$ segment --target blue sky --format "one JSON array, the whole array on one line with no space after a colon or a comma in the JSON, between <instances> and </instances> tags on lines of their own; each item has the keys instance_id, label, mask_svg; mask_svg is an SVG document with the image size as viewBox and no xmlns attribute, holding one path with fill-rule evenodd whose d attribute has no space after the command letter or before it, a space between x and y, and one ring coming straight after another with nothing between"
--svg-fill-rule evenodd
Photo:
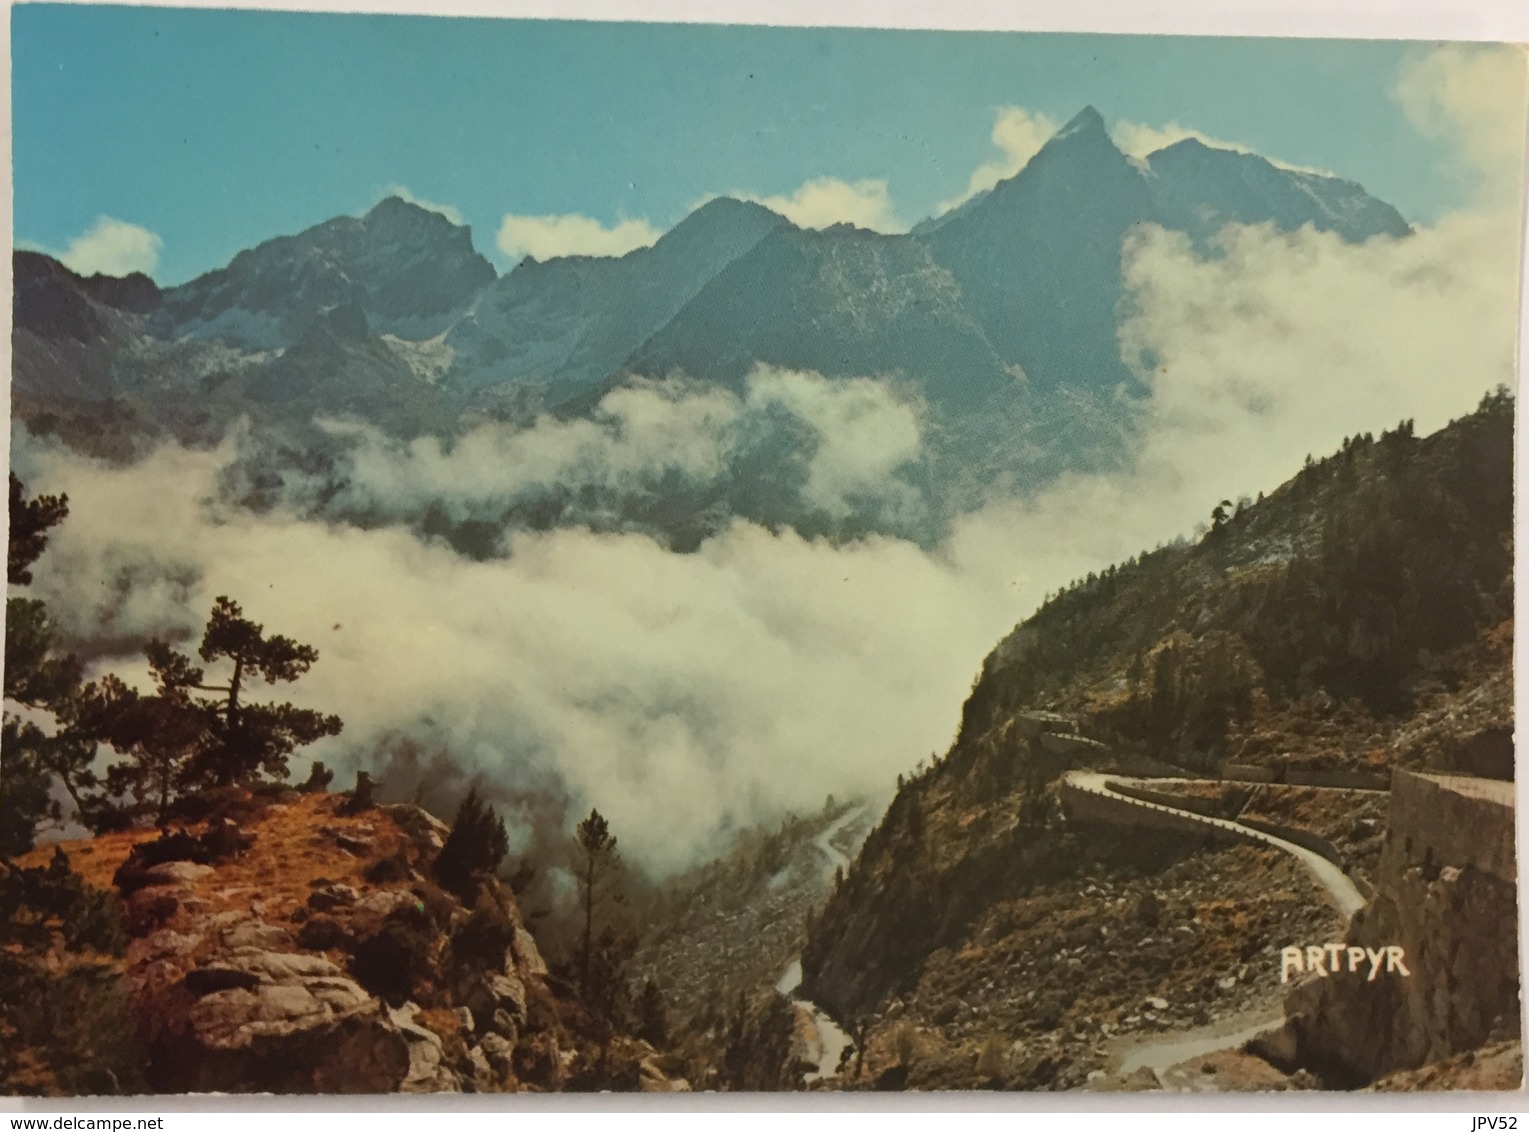
<instances>
[{"instance_id":1,"label":"blue sky","mask_svg":"<svg viewBox=\"0 0 1529 1132\"><path fill-rule=\"evenodd\" d=\"M1189 128L1295 164L1333 170L1425 223L1465 201L1469 187L1450 169L1446 147L1417 133L1392 95L1399 67L1429 44L533 22L477 19L28 5L12 9L15 229L17 243L61 252L105 216L152 233L154 276L167 284L224 264L239 249L343 213L359 213L395 185L456 211L473 226L475 244L503 268L518 254L495 246L505 216L579 215L609 228L625 220L665 230L709 193L788 197L814 178L856 184L890 228L914 222L963 192L974 170L1001 155L991 135L1002 107L1022 107L1030 127L1063 121L1089 103L1109 121Z\"/></svg>"}]
</instances>

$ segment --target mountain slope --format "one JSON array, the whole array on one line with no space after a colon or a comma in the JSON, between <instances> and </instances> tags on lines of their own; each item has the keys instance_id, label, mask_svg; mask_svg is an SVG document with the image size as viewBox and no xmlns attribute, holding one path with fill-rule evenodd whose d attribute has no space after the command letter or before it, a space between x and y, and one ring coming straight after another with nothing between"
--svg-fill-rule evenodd
<instances>
[{"instance_id":1,"label":"mountain slope","mask_svg":"<svg viewBox=\"0 0 1529 1132\"><path fill-rule=\"evenodd\" d=\"M1128 158L1110 139L1101 115L1088 106L1052 137L1020 172L951 213L916 228L938 262L949 268L972 314L1005 361L1020 366L1032 381L1049 388L1137 388L1137 382L1120 360L1115 331L1121 288L1121 247L1125 234L1137 224L1157 224L1205 239L1226 223L1272 223L1284 231L1310 224L1356 242L1380 233L1401 237L1411 230L1391 206L1370 197L1354 182L1278 168L1257 155L1215 149L1190 139L1152 154L1145 166Z\"/></svg>"},{"instance_id":2,"label":"mountain slope","mask_svg":"<svg viewBox=\"0 0 1529 1132\"><path fill-rule=\"evenodd\" d=\"M13 394L46 400L61 398L95 401L110 397L115 390L111 367L119 351L141 335L142 315L157 307L161 294L152 280L138 272L122 279L99 275L83 278L44 254L19 250L13 253Z\"/></svg>"},{"instance_id":3,"label":"mountain slope","mask_svg":"<svg viewBox=\"0 0 1529 1132\"><path fill-rule=\"evenodd\" d=\"M219 338L253 350L291 344L330 307L356 304L378 330L410 338L427 338L441 332L481 289L497 277L493 266L473 249L470 230L436 213L390 196L361 217L338 217L291 236L278 237L238 254L227 266L166 291L157 327L162 335Z\"/></svg>"},{"instance_id":4,"label":"mountain slope","mask_svg":"<svg viewBox=\"0 0 1529 1132\"><path fill-rule=\"evenodd\" d=\"M710 279L787 221L761 206L719 197L703 205L654 244L618 258L572 256L538 262L530 258L483 291L471 309L451 330L444 341L454 354L450 382L460 392L508 382L545 383L551 402L602 382L651 335L672 318Z\"/></svg>"},{"instance_id":5,"label":"mountain slope","mask_svg":"<svg viewBox=\"0 0 1529 1132\"><path fill-rule=\"evenodd\" d=\"M677 371L737 388L756 363L842 376L899 374L916 381L932 404L967 410L1014 381L962 304L962 297L949 272L940 268L917 242L842 225L819 232L790 228L776 230L714 279L667 325L629 359L625 368L640 375L662 376Z\"/></svg>"},{"instance_id":6,"label":"mountain slope","mask_svg":"<svg viewBox=\"0 0 1529 1132\"><path fill-rule=\"evenodd\" d=\"M1121 296L1120 245L1130 226L1157 218L1144 176L1111 142L1101 117L1090 106L1054 136L1017 175L1001 183L963 215L938 228L926 238L933 257L950 270L975 316L1004 360L1021 366L1030 379L1048 386L1112 387L1121 382L1134 385L1113 342L1114 312Z\"/></svg>"},{"instance_id":7,"label":"mountain slope","mask_svg":"<svg viewBox=\"0 0 1529 1132\"><path fill-rule=\"evenodd\" d=\"M1320 231L1337 231L1350 241L1362 241L1376 235L1400 237L1410 234L1410 227L1393 207L1367 195L1359 184L1335 178L1279 168L1258 155L1214 149L1191 137L1149 155L1149 189L1164 223L1205 241L1227 223L1253 224L1271 222L1284 231L1310 224Z\"/></svg>"},{"instance_id":8,"label":"mountain slope","mask_svg":"<svg viewBox=\"0 0 1529 1132\"><path fill-rule=\"evenodd\" d=\"M1031 990L1050 996L1051 976L1011 966L1000 941L1041 913L1068 930L1036 945L1120 966L1120 980L1156 958L1112 951L1090 891L1140 876L1192 906L1209 892L1187 863L1199 849L1168 836L1086 832L1059 820L1054 783L1067 768L1154 769L1190 777L1215 774L1222 761L1265 767L1272 778L1299 770L1383 772L1395 766L1474 774L1511 773L1512 461L1513 401L1501 390L1474 412L1428 438L1415 438L1408 422L1377 440L1363 435L1217 526L1198 543L1171 546L1077 584L1051 600L994 648L963 710L960 732L947 757L902 788L813 931L803 957L808 992L842 1018L887 1011L897 997L935 1003L934 984L960 966L971 1007ZM1057 1020L1086 1029L1101 1007L1077 989L1055 1007ZM1051 724L1038 708L1067 712L1103 747L1046 736ZM1089 981L1086 994L1127 1016L1130 982ZM1241 931L1254 951L1273 945L1271 910L1254 910ZM1257 863L1255 850L1217 867L1229 886Z\"/></svg>"}]
</instances>

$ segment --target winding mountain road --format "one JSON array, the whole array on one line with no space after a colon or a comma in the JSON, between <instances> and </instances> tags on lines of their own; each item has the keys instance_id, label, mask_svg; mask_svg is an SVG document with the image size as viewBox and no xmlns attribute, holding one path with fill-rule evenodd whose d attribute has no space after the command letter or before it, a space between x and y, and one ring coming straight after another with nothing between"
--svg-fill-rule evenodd
<instances>
[{"instance_id":1,"label":"winding mountain road","mask_svg":"<svg viewBox=\"0 0 1529 1132\"><path fill-rule=\"evenodd\" d=\"M1063 775L1064 784L1080 791L1106 797L1116 803L1125 803L1149 811L1156 811L1229 833L1244 840L1269 846L1290 854L1302 863L1344 917L1348 918L1365 905L1366 900L1347 874L1335 864L1314 851L1276 836L1233 821L1131 797L1114 789L1116 785L1143 788L1155 788L1199 781L1194 779L1140 779L1093 771L1075 770ZM1122 818L1120 823L1129 824L1128 819Z\"/></svg>"}]
</instances>

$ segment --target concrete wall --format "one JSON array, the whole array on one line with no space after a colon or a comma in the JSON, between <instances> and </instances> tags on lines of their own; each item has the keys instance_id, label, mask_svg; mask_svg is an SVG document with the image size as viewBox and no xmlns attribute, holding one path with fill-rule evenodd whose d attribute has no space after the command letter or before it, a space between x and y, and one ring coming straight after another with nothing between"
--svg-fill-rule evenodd
<instances>
[{"instance_id":1,"label":"concrete wall","mask_svg":"<svg viewBox=\"0 0 1529 1132\"><path fill-rule=\"evenodd\" d=\"M1493 1040L1517 1037L1520 1025L1517 891L1513 853L1513 784L1503 781L1398 771L1392 788L1387 833L1372 899L1351 921L1346 944L1370 947L1403 946L1411 976L1370 982L1362 974L1309 978L1292 986L1285 996L1286 1016L1296 1036L1300 1063L1349 1088L1391 1071L1422 1066Z\"/></svg>"},{"instance_id":2,"label":"concrete wall","mask_svg":"<svg viewBox=\"0 0 1529 1132\"><path fill-rule=\"evenodd\" d=\"M1396 871L1412 866L1440 868L1471 866L1508 883L1516 883L1514 783L1504 781L1397 771L1393 781L1382 871Z\"/></svg>"},{"instance_id":3,"label":"concrete wall","mask_svg":"<svg viewBox=\"0 0 1529 1132\"><path fill-rule=\"evenodd\" d=\"M1272 783L1276 781L1277 775L1273 768L1230 763L1223 763L1219 770L1220 777L1228 780L1261 783Z\"/></svg>"},{"instance_id":4,"label":"concrete wall","mask_svg":"<svg viewBox=\"0 0 1529 1132\"><path fill-rule=\"evenodd\" d=\"M1141 778L1181 778L1194 776L1194 772L1190 772L1185 768L1143 755L1129 752L1122 752L1117 755L1116 763L1123 775Z\"/></svg>"},{"instance_id":5,"label":"concrete wall","mask_svg":"<svg viewBox=\"0 0 1529 1132\"><path fill-rule=\"evenodd\" d=\"M1231 815L1223 812L1218 801L1214 799L1179 795L1137 786L1130 786L1119 783L1112 783L1110 788L1112 792L1151 803L1187 810L1210 817L1228 819Z\"/></svg>"},{"instance_id":6,"label":"concrete wall","mask_svg":"<svg viewBox=\"0 0 1529 1132\"><path fill-rule=\"evenodd\" d=\"M1275 836L1312 851L1341 868L1366 900L1373 896L1373 886L1351 868L1346 857L1334 843L1308 830L1249 817L1238 817L1238 824Z\"/></svg>"},{"instance_id":7,"label":"concrete wall","mask_svg":"<svg viewBox=\"0 0 1529 1132\"><path fill-rule=\"evenodd\" d=\"M1296 768L1286 768L1282 777L1279 768L1226 762L1219 769L1220 777L1228 780L1263 783L1355 789L1386 790L1391 785L1385 777L1364 772L1311 770Z\"/></svg>"},{"instance_id":8,"label":"concrete wall","mask_svg":"<svg viewBox=\"0 0 1529 1132\"><path fill-rule=\"evenodd\" d=\"M1071 820L1175 831L1223 844L1255 839L1239 835L1235 830L1206 825L1193 816L1152 808L1126 797L1083 790L1064 780L1059 793Z\"/></svg>"},{"instance_id":9,"label":"concrete wall","mask_svg":"<svg viewBox=\"0 0 1529 1132\"><path fill-rule=\"evenodd\" d=\"M1073 735L1042 731L1038 734L1037 739L1043 750L1051 754L1072 756L1083 755L1097 755L1106 753L1108 749L1103 743L1077 735Z\"/></svg>"},{"instance_id":10,"label":"concrete wall","mask_svg":"<svg viewBox=\"0 0 1529 1132\"><path fill-rule=\"evenodd\" d=\"M1015 713L1011 720L1020 734L1027 738L1032 738L1044 734L1077 734L1078 724L1074 718L1052 712L1033 711Z\"/></svg>"},{"instance_id":11,"label":"concrete wall","mask_svg":"<svg viewBox=\"0 0 1529 1132\"><path fill-rule=\"evenodd\" d=\"M1292 768L1287 772L1285 780L1288 785L1376 790L1387 790L1390 785L1389 780L1382 776L1363 772L1345 771L1320 771Z\"/></svg>"}]
</instances>

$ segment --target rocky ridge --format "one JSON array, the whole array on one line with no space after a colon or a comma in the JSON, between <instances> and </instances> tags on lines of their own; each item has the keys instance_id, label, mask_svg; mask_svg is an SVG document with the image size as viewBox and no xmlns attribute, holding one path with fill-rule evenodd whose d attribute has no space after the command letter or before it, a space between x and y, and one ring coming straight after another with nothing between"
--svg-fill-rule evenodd
<instances>
[{"instance_id":1,"label":"rocky ridge","mask_svg":"<svg viewBox=\"0 0 1529 1132\"><path fill-rule=\"evenodd\" d=\"M430 863L443 844L448 827L416 806L355 807L346 795L269 791L260 796L237 792L219 804L235 821L215 817L200 833L129 831L62 846L88 884L117 887L131 940L120 968L130 996L151 1091L333 1093L546 1091L565 1088L590 1073L598 1054L561 1016L571 1008L550 988L548 968L510 893L496 881L484 882L470 904L443 890L431 877ZM621 1037L606 1058L632 1065L629 1087L656 1090L680 1088L655 1066L652 1047Z\"/></svg>"}]
</instances>

